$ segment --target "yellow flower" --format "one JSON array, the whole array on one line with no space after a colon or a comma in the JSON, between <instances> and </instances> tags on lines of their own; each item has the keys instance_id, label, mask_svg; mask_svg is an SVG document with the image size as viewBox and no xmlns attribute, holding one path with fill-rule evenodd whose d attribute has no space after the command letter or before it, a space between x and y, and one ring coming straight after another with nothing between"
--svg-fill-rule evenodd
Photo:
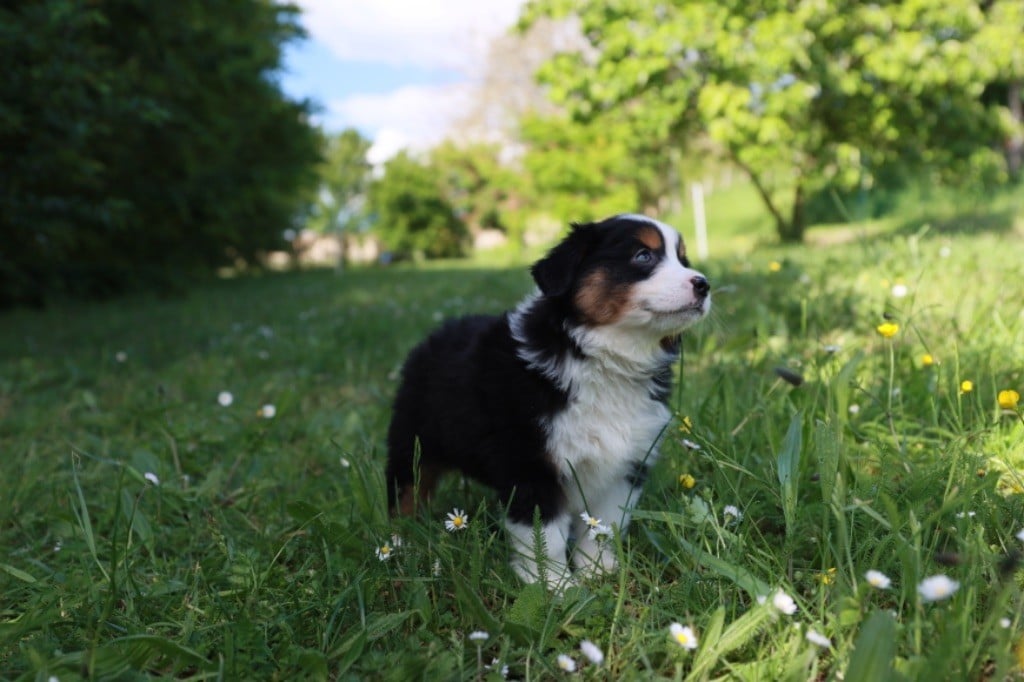
<instances>
[{"instance_id":1,"label":"yellow flower","mask_svg":"<svg viewBox=\"0 0 1024 682\"><path fill-rule=\"evenodd\" d=\"M879 325L878 325L876 329L879 334L885 338L890 338L896 335L899 330L899 326L897 323L889 322L885 322Z\"/></svg>"},{"instance_id":2,"label":"yellow flower","mask_svg":"<svg viewBox=\"0 0 1024 682\"><path fill-rule=\"evenodd\" d=\"M821 573L817 576L819 581L823 585L829 585L834 583L837 570L834 566L826 571Z\"/></svg>"},{"instance_id":3,"label":"yellow flower","mask_svg":"<svg viewBox=\"0 0 1024 682\"><path fill-rule=\"evenodd\" d=\"M921 356L921 364L926 367L933 365L935 361L932 355L928 353L926 353Z\"/></svg>"},{"instance_id":4,"label":"yellow flower","mask_svg":"<svg viewBox=\"0 0 1024 682\"><path fill-rule=\"evenodd\" d=\"M693 425L692 421L689 416L685 416L680 419L679 431L683 433L691 433Z\"/></svg>"},{"instance_id":5,"label":"yellow flower","mask_svg":"<svg viewBox=\"0 0 1024 682\"><path fill-rule=\"evenodd\" d=\"M680 475L679 480L680 485L686 489L692 489L696 484L696 479L691 475L689 473Z\"/></svg>"},{"instance_id":6,"label":"yellow flower","mask_svg":"<svg viewBox=\"0 0 1024 682\"><path fill-rule=\"evenodd\" d=\"M770 272L778 272L782 269L782 265L777 261L773 261L769 263L768 268Z\"/></svg>"},{"instance_id":7,"label":"yellow flower","mask_svg":"<svg viewBox=\"0 0 1024 682\"><path fill-rule=\"evenodd\" d=\"M963 394L970 393L973 389L973 382L970 380L964 380L960 386L960 392Z\"/></svg>"},{"instance_id":8,"label":"yellow flower","mask_svg":"<svg viewBox=\"0 0 1024 682\"><path fill-rule=\"evenodd\" d=\"M1014 410L1017 408L1020 398L1020 394L1014 390L1010 389L1006 390L1000 391L997 398L999 406L1004 409L1009 410Z\"/></svg>"}]
</instances>

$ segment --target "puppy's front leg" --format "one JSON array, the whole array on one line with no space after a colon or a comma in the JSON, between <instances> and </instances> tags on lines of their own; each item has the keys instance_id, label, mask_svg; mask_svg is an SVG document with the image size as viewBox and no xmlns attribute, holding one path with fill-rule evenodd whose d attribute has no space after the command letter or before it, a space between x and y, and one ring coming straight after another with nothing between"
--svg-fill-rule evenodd
<instances>
[{"instance_id":1,"label":"puppy's front leg","mask_svg":"<svg viewBox=\"0 0 1024 682\"><path fill-rule=\"evenodd\" d=\"M571 578L566 556L570 518L568 514L560 513L546 522L542 522L539 531L540 535L538 539L534 525L509 519L505 521L512 553L511 564L516 573L524 582L531 583L543 579L549 589L556 590L568 584Z\"/></svg>"}]
</instances>

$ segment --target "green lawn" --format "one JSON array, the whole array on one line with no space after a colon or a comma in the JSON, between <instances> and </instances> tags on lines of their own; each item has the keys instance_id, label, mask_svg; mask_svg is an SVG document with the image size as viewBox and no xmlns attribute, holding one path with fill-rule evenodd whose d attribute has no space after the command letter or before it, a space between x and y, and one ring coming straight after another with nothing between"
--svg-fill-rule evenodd
<instances>
[{"instance_id":1,"label":"green lawn","mask_svg":"<svg viewBox=\"0 0 1024 682\"><path fill-rule=\"evenodd\" d=\"M143 298L0 315L0 677L13 678L420 679L500 678L496 658L519 680L570 677L557 666L559 653L573 657L579 678L604 679L1008 679L1021 671L1024 498L1024 427L1019 410L1000 410L999 391L1024 392L1024 205L1011 199L986 212L918 213L873 229L829 228L831 247L765 247L770 231L737 250L713 240L711 262L700 264L715 285L713 318L686 340L673 424L629 535L617 543L621 572L555 595L518 583L508 567L498 502L477 485L448 479L427 518L389 521L384 509L383 442L398 368L406 351L443 316L508 308L531 288L524 266L492 270L478 265L309 272L218 281L177 300ZM951 597L926 604L917 585L937 574L959 582ZM469 511L468 529L448 534L442 522L453 506ZM673 622L692 627L699 646L686 650L669 636ZM798 610L790 616L772 606L777 589L792 597ZM584 639L601 647L605 661L592 664L579 650ZM892 580L889 589L871 588L864 575L878 569ZM778 377L778 366L804 378L798 387ZM888 340L876 328L888 318L899 328ZM824 648L806 639L810 631L830 639ZM396 549L386 562L375 553L385 543ZM467 639L477 629L489 633L481 643Z\"/></svg>"}]
</instances>

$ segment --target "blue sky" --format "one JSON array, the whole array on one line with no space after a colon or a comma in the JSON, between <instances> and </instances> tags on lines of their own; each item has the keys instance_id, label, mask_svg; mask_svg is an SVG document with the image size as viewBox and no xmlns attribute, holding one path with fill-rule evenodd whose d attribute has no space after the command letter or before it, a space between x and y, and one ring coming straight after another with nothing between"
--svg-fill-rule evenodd
<instances>
[{"instance_id":1,"label":"blue sky","mask_svg":"<svg viewBox=\"0 0 1024 682\"><path fill-rule=\"evenodd\" d=\"M287 48L280 80L285 93L296 98L310 98L320 106L316 121L330 132L354 126L375 143L370 160L384 160L402 147L427 148L445 137L469 99L474 80L479 77L490 41L514 23L523 0L295 0L303 12L302 21L310 37Z\"/></svg>"}]
</instances>

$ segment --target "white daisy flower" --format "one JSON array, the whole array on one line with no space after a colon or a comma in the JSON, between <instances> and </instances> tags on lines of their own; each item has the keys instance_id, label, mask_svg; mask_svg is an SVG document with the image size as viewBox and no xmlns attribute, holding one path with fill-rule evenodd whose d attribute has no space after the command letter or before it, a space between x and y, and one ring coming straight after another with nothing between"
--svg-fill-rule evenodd
<instances>
[{"instance_id":1,"label":"white daisy flower","mask_svg":"<svg viewBox=\"0 0 1024 682\"><path fill-rule=\"evenodd\" d=\"M1012 623L1010 619L1006 617L1002 617L999 621L1000 626L1004 629L1010 628Z\"/></svg>"},{"instance_id":2,"label":"white daisy flower","mask_svg":"<svg viewBox=\"0 0 1024 682\"><path fill-rule=\"evenodd\" d=\"M388 544L384 544L376 549L375 553L377 557L381 562L386 561L391 558L394 551L392 547Z\"/></svg>"},{"instance_id":3,"label":"white daisy flower","mask_svg":"<svg viewBox=\"0 0 1024 682\"><path fill-rule=\"evenodd\" d=\"M685 649L690 650L696 649L698 645L698 639L693 629L689 626L684 626L677 622L670 624L670 634L673 640L680 646Z\"/></svg>"},{"instance_id":4,"label":"white daisy flower","mask_svg":"<svg viewBox=\"0 0 1024 682\"><path fill-rule=\"evenodd\" d=\"M115 353L115 361L119 363L124 363L127 359L127 353L124 351L119 351Z\"/></svg>"},{"instance_id":5,"label":"white daisy flower","mask_svg":"<svg viewBox=\"0 0 1024 682\"><path fill-rule=\"evenodd\" d=\"M597 665L601 665L604 660L604 655L600 648L592 642L588 640L583 640L580 644L580 649L584 656L594 664Z\"/></svg>"},{"instance_id":6,"label":"white daisy flower","mask_svg":"<svg viewBox=\"0 0 1024 682\"><path fill-rule=\"evenodd\" d=\"M468 515L466 515L465 511L454 507L453 512L447 513L447 520L445 520L445 528L450 532L452 532L465 529L468 525Z\"/></svg>"},{"instance_id":7,"label":"white daisy flower","mask_svg":"<svg viewBox=\"0 0 1024 682\"><path fill-rule=\"evenodd\" d=\"M502 664L498 658L494 658L490 665L485 665L484 668L486 670L491 670L497 668L499 673L503 679L508 677L509 671L508 665Z\"/></svg>"},{"instance_id":8,"label":"white daisy flower","mask_svg":"<svg viewBox=\"0 0 1024 682\"><path fill-rule=\"evenodd\" d=\"M793 598L780 589L772 596L772 603L773 607L782 613L788 615L794 614L797 610L797 606Z\"/></svg>"},{"instance_id":9,"label":"white daisy flower","mask_svg":"<svg viewBox=\"0 0 1024 682\"><path fill-rule=\"evenodd\" d=\"M842 346L837 344L824 345L823 349L826 353L833 354L837 353L842 350Z\"/></svg>"},{"instance_id":10,"label":"white daisy flower","mask_svg":"<svg viewBox=\"0 0 1024 682\"><path fill-rule=\"evenodd\" d=\"M852 415L854 415L858 414L861 408L858 404L851 404L848 408L848 412Z\"/></svg>"},{"instance_id":11,"label":"white daisy flower","mask_svg":"<svg viewBox=\"0 0 1024 682\"><path fill-rule=\"evenodd\" d=\"M948 246L942 246L939 251L939 256L942 258L946 258L950 257L951 253L951 248Z\"/></svg>"},{"instance_id":12,"label":"white daisy flower","mask_svg":"<svg viewBox=\"0 0 1024 682\"><path fill-rule=\"evenodd\" d=\"M925 578L917 587L918 592L924 602L931 602L943 600L952 596L958 589L960 585L957 581L953 580L947 576L939 574Z\"/></svg>"},{"instance_id":13,"label":"white daisy flower","mask_svg":"<svg viewBox=\"0 0 1024 682\"><path fill-rule=\"evenodd\" d=\"M582 512L580 515L581 520L591 529L595 528L601 525L601 519L594 517L590 515L586 512Z\"/></svg>"},{"instance_id":14,"label":"white daisy flower","mask_svg":"<svg viewBox=\"0 0 1024 682\"><path fill-rule=\"evenodd\" d=\"M612 528L603 524L599 524L589 528L588 533L590 538L598 542L604 542L610 539L612 535Z\"/></svg>"},{"instance_id":15,"label":"white daisy flower","mask_svg":"<svg viewBox=\"0 0 1024 682\"><path fill-rule=\"evenodd\" d=\"M681 441L682 445L688 449L695 451L700 451L702 448L702 446L695 442L684 438Z\"/></svg>"},{"instance_id":16,"label":"white daisy flower","mask_svg":"<svg viewBox=\"0 0 1024 682\"><path fill-rule=\"evenodd\" d=\"M869 585L878 589L888 589L891 585L891 579L883 573L875 569L871 569L866 572L864 576Z\"/></svg>"},{"instance_id":17,"label":"white daisy flower","mask_svg":"<svg viewBox=\"0 0 1024 682\"><path fill-rule=\"evenodd\" d=\"M891 293L894 298L901 298L906 297L909 292L908 287L904 284L898 283L893 285L891 289Z\"/></svg>"},{"instance_id":18,"label":"white daisy flower","mask_svg":"<svg viewBox=\"0 0 1024 682\"><path fill-rule=\"evenodd\" d=\"M967 518L974 517L977 513L974 511L968 511L966 512L962 511L955 514L956 518Z\"/></svg>"},{"instance_id":19,"label":"white daisy flower","mask_svg":"<svg viewBox=\"0 0 1024 682\"><path fill-rule=\"evenodd\" d=\"M339 462L342 468L348 468L351 466L351 462L346 458L344 457L340 457Z\"/></svg>"},{"instance_id":20,"label":"white daisy flower","mask_svg":"<svg viewBox=\"0 0 1024 682\"><path fill-rule=\"evenodd\" d=\"M726 523L739 523L743 518L743 513L734 505L726 505L723 509L723 518Z\"/></svg>"},{"instance_id":21,"label":"white daisy flower","mask_svg":"<svg viewBox=\"0 0 1024 682\"><path fill-rule=\"evenodd\" d=\"M144 472L144 479L156 486L160 486L160 481L158 477L155 473L151 472Z\"/></svg>"},{"instance_id":22,"label":"white daisy flower","mask_svg":"<svg viewBox=\"0 0 1024 682\"><path fill-rule=\"evenodd\" d=\"M1024 529L1023 529L1016 534L1016 538L1021 541L1024 542Z\"/></svg>"},{"instance_id":23,"label":"white daisy flower","mask_svg":"<svg viewBox=\"0 0 1024 682\"><path fill-rule=\"evenodd\" d=\"M490 636L488 632L484 631L474 631L468 634L468 639L474 642L482 642L487 640Z\"/></svg>"},{"instance_id":24,"label":"white daisy flower","mask_svg":"<svg viewBox=\"0 0 1024 682\"><path fill-rule=\"evenodd\" d=\"M217 402L223 407L227 407L232 404L234 399L232 393L228 391L221 391L217 397Z\"/></svg>"},{"instance_id":25,"label":"white daisy flower","mask_svg":"<svg viewBox=\"0 0 1024 682\"><path fill-rule=\"evenodd\" d=\"M557 658L557 664L560 669L567 672L575 672L577 667L573 658L565 654L560 654Z\"/></svg>"},{"instance_id":26,"label":"white daisy flower","mask_svg":"<svg viewBox=\"0 0 1024 682\"><path fill-rule=\"evenodd\" d=\"M270 419L276 416L276 407L272 404L265 404L258 410L257 415L261 417L266 419Z\"/></svg>"},{"instance_id":27,"label":"white daisy flower","mask_svg":"<svg viewBox=\"0 0 1024 682\"><path fill-rule=\"evenodd\" d=\"M805 637L807 641L815 645L823 648L827 648L831 647L831 642L829 638L824 635L819 633L813 629L809 629L806 634Z\"/></svg>"}]
</instances>

